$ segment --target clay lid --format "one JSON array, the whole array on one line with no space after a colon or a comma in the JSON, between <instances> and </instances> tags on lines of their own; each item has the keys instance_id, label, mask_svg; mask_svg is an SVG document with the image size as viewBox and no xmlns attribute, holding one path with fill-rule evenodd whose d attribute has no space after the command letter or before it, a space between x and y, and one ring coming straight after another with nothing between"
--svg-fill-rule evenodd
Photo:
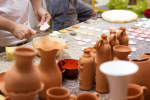
<instances>
[{"instance_id":1,"label":"clay lid","mask_svg":"<svg viewBox=\"0 0 150 100\"><path fill-rule=\"evenodd\" d=\"M125 28L127 27L121 27L118 29L123 30L127 29Z\"/></svg>"},{"instance_id":2,"label":"clay lid","mask_svg":"<svg viewBox=\"0 0 150 100\"><path fill-rule=\"evenodd\" d=\"M101 38L103 39L107 39L107 34L101 34Z\"/></svg>"},{"instance_id":3,"label":"clay lid","mask_svg":"<svg viewBox=\"0 0 150 100\"><path fill-rule=\"evenodd\" d=\"M110 34L115 34L116 32L116 30L110 30Z\"/></svg>"}]
</instances>

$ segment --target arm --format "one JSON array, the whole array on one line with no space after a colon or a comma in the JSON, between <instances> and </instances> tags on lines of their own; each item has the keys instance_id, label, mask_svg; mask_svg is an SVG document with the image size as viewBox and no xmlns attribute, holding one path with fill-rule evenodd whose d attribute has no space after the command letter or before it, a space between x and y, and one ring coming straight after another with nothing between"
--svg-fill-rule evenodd
<instances>
[{"instance_id":1,"label":"arm","mask_svg":"<svg viewBox=\"0 0 150 100\"><path fill-rule=\"evenodd\" d=\"M21 39L21 40L25 38L26 39L31 38L31 34L33 34L33 35L37 33L35 32L37 31L33 30L26 25L16 23L10 20L5 18L0 15L0 28L1 30L5 30L11 32L16 38Z\"/></svg>"},{"instance_id":2,"label":"arm","mask_svg":"<svg viewBox=\"0 0 150 100\"><path fill-rule=\"evenodd\" d=\"M36 17L39 22L40 23L36 26L40 27L42 23L43 26L44 22L46 22L48 23L50 21L51 17L49 13L43 8L43 5L42 0L30 0L34 11Z\"/></svg>"}]
</instances>

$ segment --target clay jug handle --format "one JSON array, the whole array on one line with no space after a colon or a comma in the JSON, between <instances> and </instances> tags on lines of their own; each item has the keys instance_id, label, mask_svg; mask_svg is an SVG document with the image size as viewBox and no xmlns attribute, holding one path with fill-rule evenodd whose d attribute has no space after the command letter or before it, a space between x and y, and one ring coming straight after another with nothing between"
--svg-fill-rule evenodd
<instances>
[{"instance_id":1,"label":"clay jug handle","mask_svg":"<svg viewBox=\"0 0 150 100\"><path fill-rule=\"evenodd\" d=\"M104 44L102 39L101 39L97 41L96 45L96 49L98 49L99 50L103 44Z\"/></svg>"},{"instance_id":2,"label":"clay jug handle","mask_svg":"<svg viewBox=\"0 0 150 100\"><path fill-rule=\"evenodd\" d=\"M64 67L65 63L65 60L60 59L57 63L58 66L61 71L65 69Z\"/></svg>"},{"instance_id":3,"label":"clay jug handle","mask_svg":"<svg viewBox=\"0 0 150 100\"><path fill-rule=\"evenodd\" d=\"M144 97L148 92L147 89L148 91L147 87L143 86L142 85L143 93Z\"/></svg>"},{"instance_id":4,"label":"clay jug handle","mask_svg":"<svg viewBox=\"0 0 150 100\"><path fill-rule=\"evenodd\" d=\"M93 95L97 97L98 98L99 98L99 94L96 92L94 92Z\"/></svg>"},{"instance_id":5,"label":"clay jug handle","mask_svg":"<svg viewBox=\"0 0 150 100\"><path fill-rule=\"evenodd\" d=\"M77 100L76 96L73 94L71 94L69 100Z\"/></svg>"},{"instance_id":6,"label":"clay jug handle","mask_svg":"<svg viewBox=\"0 0 150 100\"><path fill-rule=\"evenodd\" d=\"M120 39L122 35L123 31L124 30L119 30L117 34L117 39Z\"/></svg>"}]
</instances>

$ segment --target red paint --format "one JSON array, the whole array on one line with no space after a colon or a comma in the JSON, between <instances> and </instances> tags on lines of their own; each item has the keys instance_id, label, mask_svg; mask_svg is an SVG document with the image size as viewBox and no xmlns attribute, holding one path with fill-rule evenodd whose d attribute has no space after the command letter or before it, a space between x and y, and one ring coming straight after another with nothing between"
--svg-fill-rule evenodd
<instances>
[{"instance_id":1,"label":"red paint","mask_svg":"<svg viewBox=\"0 0 150 100\"><path fill-rule=\"evenodd\" d=\"M78 67L78 60L66 59L65 58L65 63L64 67L68 69L77 69Z\"/></svg>"}]
</instances>

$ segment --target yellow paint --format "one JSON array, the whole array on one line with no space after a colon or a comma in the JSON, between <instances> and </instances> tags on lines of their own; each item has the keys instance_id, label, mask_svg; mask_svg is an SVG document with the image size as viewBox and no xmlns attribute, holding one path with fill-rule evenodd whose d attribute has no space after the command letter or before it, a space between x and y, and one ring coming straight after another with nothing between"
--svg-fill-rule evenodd
<instances>
[{"instance_id":1,"label":"yellow paint","mask_svg":"<svg viewBox=\"0 0 150 100\"><path fill-rule=\"evenodd\" d=\"M86 32L81 32L81 34L86 35L88 33Z\"/></svg>"},{"instance_id":2,"label":"yellow paint","mask_svg":"<svg viewBox=\"0 0 150 100\"><path fill-rule=\"evenodd\" d=\"M86 35L93 36L95 35L93 33L89 33Z\"/></svg>"},{"instance_id":3,"label":"yellow paint","mask_svg":"<svg viewBox=\"0 0 150 100\"><path fill-rule=\"evenodd\" d=\"M13 53L16 48L17 47L5 47L6 54L7 60L15 60L15 58L13 54Z\"/></svg>"},{"instance_id":4,"label":"yellow paint","mask_svg":"<svg viewBox=\"0 0 150 100\"><path fill-rule=\"evenodd\" d=\"M0 96L0 100L5 100L5 97L1 95Z\"/></svg>"},{"instance_id":5,"label":"yellow paint","mask_svg":"<svg viewBox=\"0 0 150 100\"><path fill-rule=\"evenodd\" d=\"M64 33L66 33L66 30L59 30L59 32Z\"/></svg>"}]
</instances>

